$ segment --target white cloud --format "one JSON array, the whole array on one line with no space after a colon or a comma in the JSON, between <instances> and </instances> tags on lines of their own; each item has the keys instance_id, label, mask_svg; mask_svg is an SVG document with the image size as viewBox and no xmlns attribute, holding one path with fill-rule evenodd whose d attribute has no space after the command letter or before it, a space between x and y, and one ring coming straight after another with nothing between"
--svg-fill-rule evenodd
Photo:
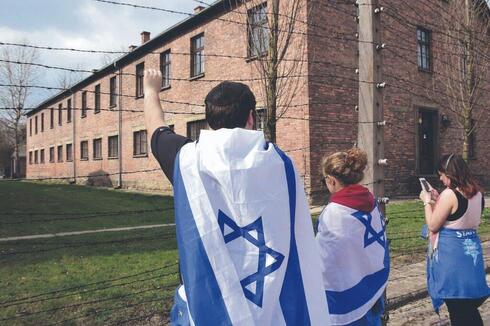
<instances>
[{"instance_id":1,"label":"white cloud","mask_svg":"<svg viewBox=\"0 0 490 326\"><path fill-rule=\"evenodd\" d=\"M109 5L87 0L83 0L76 3L69 14L68 21L49 21L44 25L37 22L37 26L29 28L28 24L15 27L0 25L0 41L9 42L26 42L34 45L73 48L103 50L126 50L130 44L140 45L140 31L150 31L154 36L179 21L185 18L185 16L165 13L154 11ZM103 55L76 52L54 51L39 51L39 61L44 64L73 68L80 68L89 70L101 68L103 64ZM163 2L159 0L138 1L138 4L158 6L186 12L191 12L196 3L191 0L176 0ZM64 72L53 70L43 70L43 79L38 83L56 87L57 77ZM33 102L39 102L53 93L40 90L34 92ZM45 8L49 11L49 1ZM70 22L71 26L63 26Z\"/></svg>"}]
</instances>

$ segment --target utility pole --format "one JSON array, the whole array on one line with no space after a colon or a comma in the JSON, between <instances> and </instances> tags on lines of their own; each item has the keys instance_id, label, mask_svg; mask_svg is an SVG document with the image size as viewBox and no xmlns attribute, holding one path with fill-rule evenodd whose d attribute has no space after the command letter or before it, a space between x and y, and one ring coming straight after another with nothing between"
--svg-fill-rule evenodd
<instances>
[{"instance_id":1,"label":"utility pole","mask_svg":"<svg viewBox=\"0 0 490 326\"><path fill-rule=\"evenodd\" d=\"M386 85L382 78L381 69L382 65L380 52L384 47L380 33L380 15L383 10L379 5L378 0L357 0L358 12L359 66L358 70L359 76L359 83L358 146L367 153L368 165L364 180L370 190L378 201L380 210L385 214L385 206L388 202L388 198L384 197L384 166L388 164L384 156L384 129L385 125L383 109L383 90ZM387 326L389 315L386 310L382 316L382 324ZM386 305L386 289L382 297Z\"/></svg>"},{"instance_id":2,"label":"utility pole","mask_svg":"<svg viewBox=\"0 0 490 326\"><path fill-rule=\"evenodd\" d=\"M378 200L381 209L384 213L384 205L387 203L388 199L384 197L384 166L388 164L384 156L384 130L385 124L383 110L383 88L386 86L382 79L381 66L382 68L380 51L385 47L381 41L380 28L380 15L383 10L378 4L378 0L358 0L357 2L359 17L358 15L359 63L359 103L358 108L359 112L358 117L359 121L358 126L358 146L366 152L368 157L368 165L365 177L364 182L373 193Z\"/></svg>"}]
</instances>

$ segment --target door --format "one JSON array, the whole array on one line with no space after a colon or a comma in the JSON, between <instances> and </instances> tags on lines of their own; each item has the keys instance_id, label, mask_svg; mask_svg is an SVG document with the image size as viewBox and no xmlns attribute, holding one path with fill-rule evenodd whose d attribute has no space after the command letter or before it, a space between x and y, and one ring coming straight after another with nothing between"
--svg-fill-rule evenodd
<instances>
[{"instance_id":1,"label":"door","mask_svg":"<svg viewBox=\"0 0 490 326\"><path fill-rule=\"evenodd\" d=\"M437 119L438 115L437 111L419 109L418 130L418 158L419 174L424 175L431 175L435 173L435 169L437 149Z\"/></svg>"}]
</instances>

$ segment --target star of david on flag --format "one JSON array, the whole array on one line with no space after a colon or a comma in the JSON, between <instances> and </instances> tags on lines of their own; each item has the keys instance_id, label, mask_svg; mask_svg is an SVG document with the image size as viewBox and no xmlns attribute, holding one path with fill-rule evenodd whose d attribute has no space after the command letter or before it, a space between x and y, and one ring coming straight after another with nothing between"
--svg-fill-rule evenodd
<instances>
[{"instance_id":1,"label":"star of david on flag","mask_svg":"<svg viewBox=\"0 0 490 326\"><path fill-rule=\"evenodd\" d=\"M352 214L355 218L359 220L365 227L364 240L364 248L365 248L374 243L379 243L384 249L386 241L384 233L386 227L382 217L380 214L382 229L378 232L372 227L372 217L371 213L358 211Z\"/></svg>"},{"instance_id":2,"label":"star of david on flag","mask_svg":"<svg viewBox=\"0 0 490 326\"><path fill-rule=\"evenodd\" d=\"M255 221L244 227L240 227L228 216L219 209L218 216L218 223L226 245L237 238L243 238L259 250L257 271L246 277L240 281L242 287L246 298L258 306L262 307L265 277L279 269L284 259L284 255L272 249L265 244L265 238L263 228L262 217L258 217ZM267 254L275 260L270 264L266 265ZM248 288L255 283L255 293Z\"/></svg>"}]
</instances>

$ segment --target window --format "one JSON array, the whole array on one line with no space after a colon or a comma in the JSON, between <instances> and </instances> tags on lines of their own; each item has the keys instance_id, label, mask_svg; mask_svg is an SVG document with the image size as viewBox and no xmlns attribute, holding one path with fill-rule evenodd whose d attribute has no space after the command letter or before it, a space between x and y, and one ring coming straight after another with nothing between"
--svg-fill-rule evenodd
<instances>
[{"instance_id":1,"label":"window","mask_svg":"<svg viewBox=\"0 0 490 326\"><path fill-rule=\"evenodd\" d=\"M60 144L57 148L57 152L58 162L63 162L63 146L61 145Z\"/></svg>"},{"instance_id":2,"label":"window","mask_svg":"<svg viewBox=\"0 0 490 326\"><path fill-rule=\"evenodd\" d=\"M118 136L116 135L114 136L112 136L108 137L108 157L111 158L117 158L118 156Z\"/></svg>"},{"instance_id":3,"label":"window","mask_svg":"<svg viewBox=\"0 0 490 326\"><path fill-rule=\"evenodd\" d=\"M93 159L96 160L101 160L102 158L102 138L98 138L93 140Z\"/></svg>"},{"instance_id":4,"label":"window","mask_svg":"<svg viewBox=\"0 0 490 326\"><path fill-rule=\"evenodd\" d=\"M162 88L165 88L170 86L170 67L171 63L170 58L170 50L168 50L160 54L160 68L162 76Z\"/></svg>"},{"instance_id":5,"label":"window","mask_svg":"<svg viewBox=\"0 0 490 326\"><path fill-rule=\"evenodd\" d=\"M29 153L29 163L31 166L33 162L32 158L33 154L31 150Z\"/></svg>"},{"instance_id":6,"label":"window","mask_svg":"<svg viewBox=\"0 0 490 326\"><path fill-rule=\"evenodd\" d=\"M54 163L55 161L55 150L54 146L49 148L49 161L50 163Z\"/></svg>"},{"instance_id":7,"label":"window","mask_svg":"<svg viewBox=\"0 0 490 326\"><path fill-rule=\"evenodd\" d=\"M58 107L58 125L61 126L62 124L62 104L59 104Z\"/></svg>"},{"instance_id":8,"label":"window","mask_svg":"<svg viewBox=\"0 0 490 326\"><path fill-rule=\"evenodd\" d=\"M269 44L268 19L267 21L267 3L265 3L248 10L248 51L249 57L255 57L263 55L268 52Z\"/></svg>"},{"instance_id":9,"label":"window","mask_svg":"<svg viewBox=\"0 0 490 326\"><path fill-rule=\"evenodd\" d=\"M80 154L81 160L87 160L89 159L88 148L88 141L81 141L80 146Z\"/></svg>"},{"instance_id":10,"label":"window","mask_svg":"<svg viewBox=\"0 0 490 326\"><path fill-rule=\"evenodd\" d=\"M204 58L203 54L204 50L204 34L199 35L191 39L191 77L195 77L204 74Z\"/></svg>"},{"instance_id":11,"label":"window","mask_svg":"<svg viewBox=\"0 0 490 326\"><path fill-rule=\"evenodd\" d=\"M29 119L29 135L32 136L32 119L33 118Z\"/></svg>"},{"instance_id":12,"label":"window","mask_svg":"<svg viewBox=\"0 0 490 326\"><path fill-rule=\"evenodd\" d=\"M41 132L44 132L44 113L41 113Z\"/></svg>"},{"instance_id":13,"label":"window","mask_svg":"<svg viewBox=\"0 0 490 326\"><path fill-rule=\"evenodd\" d=\"M140 63L141 64L136 65L136 96L137 98L145 96L144 95L144 82L143 84L144 76L144 62Z\"/></svg>"},{"instance_id":14,"label":"window","mask_svg":"<svg viewBox=\"0 0 490 326\"><path fill-rule=\"evenodd\" d=\"M39 133L38 132L38 116L35 116L35 134Z\"/></svg>"},{"instance_id":15,"label":"window","mask_svg":"<svg viewBox=\"0 0 490 326\"><path fill-rule=\"evenodd\" d=\"M265 130L266 118L266 110L264 109L257 109L255 112L255 129L260 131Z\"/></svg>"},{"instance_id":16,"label":"window","mask_svg":"<svg viewBox=\"0 0 490 326\"><path fill-rule=\"evenodd\" d=\"M147 154L147 131L145 130L141 130L133 133L133 155L136 156L146 156Z\"/></svg>"},{"instance_id":17,"label":"window","mask_svg":"<svg viewBox=\"0 0 490 326\"><path fill-rule=\"evenodd\" d=\"M111 78L110 79L110 107L115 107L116 105L117 100L116 89L116 78L115 76Z\"/></svg>"},{"instance_id":18,"label":"window","mask_svg":"<svg viewBox=\"0 0 490 326\"><path fill-rule=\"evenodd\" d=\"M34 163L37 164L39 163L38 156L38 150L35 150L34 153Z\"/></svg>"},{"instance_id":19,"label":"window","mask_svg":"<svg viewBox=\"0 0 490 326\"><path fill-rule=\"evenodd\" d=\"M101 105L100 98L100 94L101 88L100 84L99 84L95 86L94 97L94 114L96 114L100 112L100 103Z\"/></svg>"},{"instance_id":20,"label":"window","mask_svg":"<svg viewBox=\"0 0 490 326\"><path fill-rule=\"evenodd\" d=\"M66 160L67 162L71 162L73 159L73 148L72 144L66 144Z\"/></svg>"},{"instance_id":21,"label":"window","mask_svg":"<svg viewBox=\"0 0 490 326\"><path fill-rule=\"evenodd\" d=\"M45 163L45 151L46 150L42 149L40 151L40 163L43 164Z\"/></svg>"},{"instance_id":22,"label":"window","mask_svg":"<svg viewBox=\"0 0 490 326\"><path fill-rule=\"evenodd\" d=\"M72 101L73 100L69 99L67 101L67 122L69 123L71 122L72 114Z\"/></svg>"},{"instance_id":23,"label":"window","mask_svg":"<svg viewBox=\"0 0 490 326\"><path fill-rule=\"evenodd\" d=\"M418 44L417 51L417 60L419 69L425 71L431 71L431 36L429 31L423 28L419 27L417 30L417 40Z\"/></svg>"},{"instance_id":24,"label":"window","mask_svg":"<svg viewBox=\"0 0 490 326\"><path fill-rule=\"evenodd\" d=\"M87 92L85 91L83 91L81 95L81 117L83 118L87 116Z\"/></svg>"},{"instance_id":25,"label":"window","mask_svg":"<svg viewBox=\"0 0 490 326\"><path fill-rule=\"evenodd\" d=\"M198 140L200 133L201 130L205 129L209 129L209 127L206 121L207 120L197 120L199 121L188 122L187 125L187 137L193 140Z\"/></svg>"},{"instance_id":26,"label":"window","mask_svg":"<svg viewBox=\"0 0 490 326\"><path fill-rule=\"evenodd\" d=\"M53 129L54 127L54 110L52 107L50 110L50 129Z\"/></svg>"}]
</instances>

